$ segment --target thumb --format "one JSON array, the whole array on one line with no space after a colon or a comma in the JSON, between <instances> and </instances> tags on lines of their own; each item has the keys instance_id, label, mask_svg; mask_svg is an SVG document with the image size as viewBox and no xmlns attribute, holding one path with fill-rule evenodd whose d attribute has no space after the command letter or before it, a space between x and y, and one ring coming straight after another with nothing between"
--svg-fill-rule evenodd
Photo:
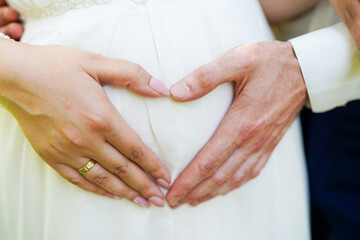
<instances>
[{"instance_id":1,"label":"thumb","mask_svg":"<svg viewBox=\"0 0 360 240\"><path fill-rule=\"evenodd\" d=\"M116 87L124 88L128 88L134 92L143 96L149 97L170 96L170 93L168 89L162 82L157 79L153 77L142 67L138 64L133 63L129 61L118 59L105 58L98 62L96 77L99 82L103 85L110 85Z\"/></svg>"},{"instance_id":2,"label":"thumb","mask_svg":"<svg viewBox=\"0 0 360 240\"><path fill-rule=\"evenodd\" d=\"M239 73L231 58L233 57L228 53L214 61L204 65L198 68L179 82L174 85L170 88L171 96L174 100L181 102L195 100L202 97L207 94L213 90L218 86L223 83L230 81L234 81L238 77Z\"/></svg>"}]
</instances>

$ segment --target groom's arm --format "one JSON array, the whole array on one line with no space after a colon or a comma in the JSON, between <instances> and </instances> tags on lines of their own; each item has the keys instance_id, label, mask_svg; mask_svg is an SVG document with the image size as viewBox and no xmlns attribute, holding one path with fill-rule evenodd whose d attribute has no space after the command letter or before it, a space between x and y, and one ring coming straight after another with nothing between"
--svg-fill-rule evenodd
<instances>
[{"instance_id":1,"label":"groom's arm","mask_svg":"<svg viewBox=\"0 0 360 240\"><path fill-rule=\"evenodd\" d=\"M311 107L314 112L323 112L345 104L351 100L360 99L360 54L356 46L360 47L360 2L351 0L331 0L332 5L344 22L339 24L310 33L290 40L295 51L301 67L307 87Z\"/></svg>"},{"instance_id":2,"label":"groom's arm","mask_svg":"<svg viewBox=\"0 0 360 240\"><path fill-rule=\"evenodd\" d=\"M294 64L298 61L292 53L293 49L288 42L269 43L250 45L255 49L260 48L262 54L247 54L247 47L236 48L218 60L201 67L178 84L172 88L173 98L179 101L193 100L202 96L220 84L229 80L238 79L237 86L242 87L238 97L222 123L211 139L191 163L181 174L168 194L167 199L172 207L177 207L182 204L187 203L194 205L208 200L221 194L225 194L241 185L258 174L278 142L278 138L273 138L274 132L283 134L288 125L292 115L301 109L293 107L302 105L302 101L283 100L286 96L298 96L298 100L303 99L306 92L302 91L304 83L299 68ZM311 103L316 111L330 109L343 102L338 100L331 102L332 98L345 97L340 99L346 101L359 97L359 54L356 50L355 43L343 25L339 25L292 40L306 79L314 77L319 80L305 80L312 99ZM314 102L314 88L313 84L320 88L327 89L327 94L320 96ZM187 88L186 97L179 98L173 93L178 87ZM356 24L349 21L348 25L356 40ZM292 109L292 114L276 114L279 109ZM345 8L340 9L336 6L340 16L345 16L349 14ZM329 91L332 85L345 87L340 91ZM262 104L260 96L267 96L272 101L266 101ZM224 79L213 79L212 76L228 76ZM338 0L339 7L347 3L343 0ZM253 99L252 103L246 103L247 99ZM219 75L215 72L220 70L224 70ZM313 71L314 76L308 76ZM275 84L265 84L269 82Z\"/></svg>"},{"instance_id":3,"label":"groom's arm","mask_svg":"<svg viewBox=\"0 0 360 240\"><path fill-rule=\"evenodd\" d=\"M351 100L360 99L360 54L353 39L343 23L316 31L291 40L293 47L298 59L305 80L311 108L315 112L323 112L345 104Z\"/></svg>"}]
</instances>

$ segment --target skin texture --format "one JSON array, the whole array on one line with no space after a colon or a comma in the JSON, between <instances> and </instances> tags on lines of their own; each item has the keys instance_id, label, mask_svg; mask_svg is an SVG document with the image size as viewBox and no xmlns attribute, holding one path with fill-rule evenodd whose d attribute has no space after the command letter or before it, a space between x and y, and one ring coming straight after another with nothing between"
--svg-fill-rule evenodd
<instances>
[{"instance_id":1,"label":"skin texture","mask_svg":"<svg viewBox=\"0 0 360 240\"><path fill-rule=\"evenodd\" d=\"M216 132L210 140L175 182L167 195L167 200L174 209L182 204L189 203L194 206L217 196L225 194L239 187L259 174L277 143L302 107L307 97L304 83L297 60L290 43L270 42L248 45L234 49L216 61L199 68L183 80L190 91L187 97L177 97L175 93L171 96L178 101L187 101L196 99L225 81L235 81L237 96L231 108ZM319 1L313 0L303 1L298 0L292 1L279 0L275 1L261 0L266 15L271 22L281 21L295 16L300 13L297 9L307 10ZM359 48L360 48L360 0L330 0L334 8L348 27ZM183 96L186 90L178 91ZM171 90L173 93L176 88L176 84ZM302 8L298 8L298 4L303 4Z\"/></svg>"},{"instance_id":2,"label":"skin texture","mask_svg":"<svg viewBox=\"0 0 360 240\"><path fill-rule=\"evenodd\" d=\"M177 207L183 203L190 203L195 205L221 194L225 194L257 176L266 162L277 143L300 109L306 97L301 75L296 59L289 44L276 42L270 42L236 48L214 62L199 68L185 79L189 86L191 94L183 99L172 95L175 100L186 101L198 98L225 81L234 81L236 85L236 99L228 114L214 136L174 184L167 197L172 207ZM102 177L89 175L85 178L72 168L70 163L59 163L47 156L47 162L70 181L88 190L112 197L116 195L124 196L123 192L114 189L117 185L106 177L109 173L105 169ZM279 22L293 17L314 6L319 0L297 0L293 1L283 0L260 0L269 22ZM349 0L329 0L342 18L354 37L358 46L360 46L359 20L359 1ZM4 6L4 1L0 1L0 30L18 40L23 30L19 23L9 23L17 20L18 16L16 12ZM3 102L8 101L8 109L19 116L18 122L28 109L24 110L18 100L9 100L4 97ZM89 76L103 84L116 84L120 87L128 86L109 80L114 74L105 74L100 78L92 71L88 71ZM74 149L86 152L86 148L70 137L66 137L75 145ZM24 119L22 128L27 129L30 140L35 130L31 129ZM259 51L263 54L263 59L254 59L253 53ZM279 81L289 89L280 88L282 94L277 94ZM82 119L99 120L95 116L87 117L87 109ZM264 90L259 92L252 91L251 86L257 87L262 86ZM135 189L151 188L134 182ZM51 117L47 117L56 130L62 123L51 122ZM126 165L126 175L130 177L130 172L137 172ZM38 112L27 114L31 117L43 115ZM278 53L284 53L274 61L269 55L278 56ZM79 128L84 123L76 123L74 129ZM101 100L105 99L103 92L99 91ZM99 122L95 121L89 128L97 126ZM75 136L75 140L81 139L81 133ZM85 163L91 158L85 157L81 162ZM111 124L106 122L107 128L113 128ZM98 128L96 133L102 132L103 128ZM133 192L127 198L135 198ZM104 182L112 182L104 187ZM286 78L294 81L284 82ZM261 92L269 98L264 99ZM66 131L58 128L57 131L62 132ZM98 173L102 171L98 170L91 170ZM114 111L108 106L109 112ZM152 195L144 193L145 197ZM81 167L77 162L76 168ZM275 80L268 76L275 76ZM63 143L59 142L61 149ZM264 81L265 75L268 82ZM163 90L159 92L165 95ZM142 201L142 205L148 205ZM45 148L41 150L48 152ZM224 76L220 74L226 72ZM47 138L51 142L51 137Z\"/></svg>"},{"instance_id":3,"label":"skin texture","mask_svg":"<svg viewBox=\"0 0 360 240\"><path fill-rule=\"evenodd\" d=\"M224 82L234 82L236 97L226 116L212 137L186 169L180 175L173 185L167 196L167 200L174 209L182 204L189 203L194 206L221 194L225 194L233 189L237 188L258 175L276 146L303 106L307 98L306 87L300 69L299 64L293 52L291 44L286 42L269 41L260 43L245 45L231 50L218 59L197 69L176 85L171 88L172 97L177 101L188 101L200 98ZM183 88L188 89L188 94L184 96L186 92Z\"/></svg>"},{"instance_id":4,"label":"skin texture","mask_svg":"<svg viewBox=\"0 0 360 240\"><path fill-rule=\"evenodd\" d=\"M2 32L7 35L9 35L12 39L19 40L22 35L24 30L22 25L18 22L19 18L19 16L17 12L13 9L7 6L5 0L0 0L0 32Z\"/></svg>"},{"instance_id":5,"label":"skin texture","mask_svg":"<svg viewBox=\"0 0 360 240\"><path fill-rule=\"evenodd\" d=\"M142 206L149 207L149 201L161 206L164 196L158 187L147 175L145 171L155 179L165 179L159 183L166 187L171 180L169 173L157 157L140 139L137 135L127 124L109 101L101 85L110 84L116 87L126 87L139 94L149 97L157 97L164 95L153 90L149 85L151 77L141 66L124 60L112 59L88 52L59 46L34 46L0 38L0 90L1 102L16 119L38 155L66 179L85 190L110 197L119 196L135 202ZM91 158L98 163L87 173L82 175L77 170L86 164Z\"/></svg>"}]
</instances>

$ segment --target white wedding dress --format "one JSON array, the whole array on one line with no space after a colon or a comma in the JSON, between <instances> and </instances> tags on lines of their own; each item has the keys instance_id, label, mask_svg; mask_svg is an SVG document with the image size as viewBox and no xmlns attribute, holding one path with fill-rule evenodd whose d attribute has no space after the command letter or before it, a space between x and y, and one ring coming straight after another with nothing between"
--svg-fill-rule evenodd
<instances>
[{"instance_id":1,"label":"white wedding dress","mask_svg":"<svg viewBox=\"0 0 360 240\"><path fill-rule=\"evenodd\" d=\"M268 240L309 240L309 220L307 196L307 184L299 121L295 121L274 152L267 165L258 177L239 189L195 207L183 206L174 211L168 207L143 209L125 200L114 200L88 193L66 181L38 157L24 136L16 121L4 108L0 109L0 240L88 240L96 239L147 240L217 240L221 239ZM7 2L19 11L25 19L25 33L21 41L32 44L58 44L95 52L110 57L126 59L140 64L169 87L199 66L215 59L234 47L242 44L274 39L257 0L69 0L12 0ZM175 179L212 135L233 100L233 85L225 84L200 100L186 103L177 103L167 98L150 99L140 97L125 90L105 86L108 96L124 118L161 159Z\"/></svg>"}]
</instances>

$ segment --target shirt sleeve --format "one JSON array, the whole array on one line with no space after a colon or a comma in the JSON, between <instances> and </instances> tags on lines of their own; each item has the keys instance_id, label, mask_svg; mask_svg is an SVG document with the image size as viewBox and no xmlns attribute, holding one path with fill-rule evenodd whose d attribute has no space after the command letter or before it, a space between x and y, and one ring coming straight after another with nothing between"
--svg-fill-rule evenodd
<instances>
[{"instance_id":1,"label":"shirt sleeve","mask_svg":"<svg viewBox=\"0 0 360 240\"><path fill-rule=\"evenodd\" d=\"M309 33L293 39L289 40L292 44L296 55L299 61L300 65L306 84L309 97L309 103L313 112L322 112L330 110L338 106L344 105L351 100L360 99L360 54L349 32L344 24L340 23L314 32Z\"/></svg>"}]
</instances>

